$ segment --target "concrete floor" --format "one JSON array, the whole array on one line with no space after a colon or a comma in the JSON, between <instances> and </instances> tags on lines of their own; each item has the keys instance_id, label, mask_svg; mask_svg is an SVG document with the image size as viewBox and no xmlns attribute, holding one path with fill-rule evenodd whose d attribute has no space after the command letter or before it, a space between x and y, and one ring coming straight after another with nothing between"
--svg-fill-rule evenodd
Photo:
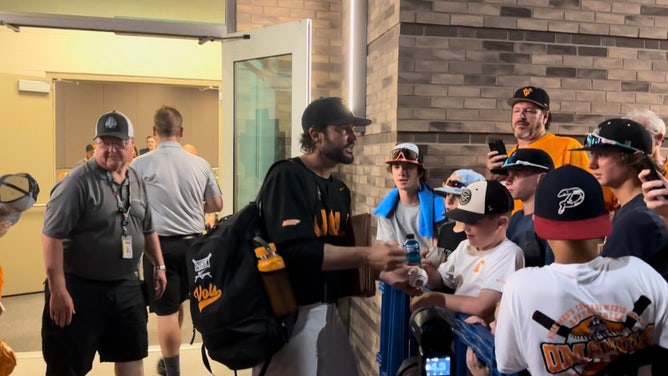
<instances>
[{"instance_id":1,"label":"concrete floor","mask_svg":"<svg viewBox=\"0 0 668 376\"><path fill-rule=\"evenodd\" d=\"M11 346L17 354L17 366L11 376L34 376L45 374L45 365L41 353L41 319L44 298L42 293L3 297L2 303L6 310L0 317L0 338ZM194 345L189 344L192 334L192 322L190 318L188 307L185 308L186 313L182 332L183 344L181 348L181 374L185 376L200 376L210 375L202 363L200 348L202 339L197 334ZM157 329L156 318L155 314L149 314L149 356L144 361L145 375L150 376L157 375L156 364L160 357L160 351L157 338ZM96 361L92 371L87 375L96 376L103 376L113 375L113 364ZM233 375L234 373L220 364L212 362L214 374L220 376ZM250 376L251 372L247 370L238 372L238 376Z\"/></svg>"}]
</instances>

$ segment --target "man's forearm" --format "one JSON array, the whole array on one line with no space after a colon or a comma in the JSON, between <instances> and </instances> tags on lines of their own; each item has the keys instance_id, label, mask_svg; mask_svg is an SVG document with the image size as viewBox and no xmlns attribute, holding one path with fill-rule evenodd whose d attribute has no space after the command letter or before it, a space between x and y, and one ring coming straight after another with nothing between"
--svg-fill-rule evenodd
<instances>
[{"instance_id":1,"label":"man's forearm","mask_svg":"<svg viewBox=\"0 0 668 376\"><path fill-rule=\"evenodd\" d=\"M52 294L66 289L63 261L63 247L62 240L53 238L46 235L42 235L43 256L49 288Z\"/></svg>"},{"instance_id":2,"label":"man's forearm","mask_svg":"<svg viewBox=\"0 0 668 376\"><path fill-rule=\"evenodd\" d=\"M322 270L339 270L356 268L362 266L367 265L366 257L367 247L350 247L336 246L329 244L324 244Z\"/></svg>"},{"instance_id":3,"label":"man's forearm","mask_svg":"<svg viewBox=\"0 0 668 376\"><path fill-rule=\"evenodd\" d=\"M145 253L146 255L154 266L159 266L164 265L164 261L159 242L157 233L154 232L148 235L145 235Z\"/></svg>"}]
</instances>

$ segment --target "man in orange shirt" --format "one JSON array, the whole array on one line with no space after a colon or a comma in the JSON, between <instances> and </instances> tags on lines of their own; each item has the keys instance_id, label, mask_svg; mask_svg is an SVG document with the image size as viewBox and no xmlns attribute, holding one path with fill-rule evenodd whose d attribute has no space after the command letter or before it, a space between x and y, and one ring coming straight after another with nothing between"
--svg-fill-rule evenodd
<instances>
[{"instance_id":1,"label":"man in orange shirt","mask_svg":"<svg viewBox=\"0 0 668 376\"><path fill-rule=\"evenodd\" d=\"M556 135L548 131L553 116L550 111L550 98L544 89L532 86L526 86L517 90L512 98L508 99L507 103L512 107L511 125L517 144L508 150L508 155L512 154L517 148L531 148L544 150L553 159L555 169L566 164L571 164L589 171L589 158L585 151L570 151L574 149L582 148L582 144L573 138ZM507 157L506 155L500 155L495 151L490 151L487 155L487 167L489 171L500 168ZM610 189L604 189L604 195L608 211L615 209L616 201ZM515 200L515 210L521 209L521 202ZM494 176L495 180L503 177Z\"/></svg>"}]
</instances>

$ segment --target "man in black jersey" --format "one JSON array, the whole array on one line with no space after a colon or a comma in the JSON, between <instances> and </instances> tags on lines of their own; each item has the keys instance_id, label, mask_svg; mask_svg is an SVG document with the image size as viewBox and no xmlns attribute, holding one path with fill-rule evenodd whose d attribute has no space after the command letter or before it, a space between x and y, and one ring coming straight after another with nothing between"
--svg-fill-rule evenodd
<instances>
[{"instance_id":1,"label":"man in black jersey","mask_svg":"<svg viewBox=\"0 0 668 376\"><path fill-rule=\"evenodd\" d=\"M350 236L346 234L350 212L351 197L348 187L340 180L331 175L337 164L350 164L354 161L353 150L357 137L354 127L370 125L371 120L357 117L348 109L341 98L329 97L315 100L305 110L302 117L303 134L300 139L303 155L292 159L292 163L283 163L274 167L266 178L260 201L268 238L275 243L285 261L299 309L298 318L290 342L272 357L266 375L292 375L296 376L327 375L357 375L356 361L335 304L336 300L353 294L352 275L359 266L369 266L384 270L392 270L405 264L405 251L398 246L379 244L372 247L351 247ZM254 368L254 374L258 374L262 366Z\"/></svg>"}]
</instances>

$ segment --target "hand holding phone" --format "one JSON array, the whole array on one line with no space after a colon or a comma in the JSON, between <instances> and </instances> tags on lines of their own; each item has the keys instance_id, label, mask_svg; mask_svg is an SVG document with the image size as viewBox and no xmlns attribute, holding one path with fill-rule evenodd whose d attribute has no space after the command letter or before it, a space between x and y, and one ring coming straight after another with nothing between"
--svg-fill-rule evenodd
<instances>
[{"instance_id":1,"label":"hand holding phone","mask_svg":"<svg viewBox=\"0 0 668 376\"><path fill-rule=\"evenodd\" d=\"M645 176L648 181L661 180L661 177L654 162L652 160L649 155L643 155L643 168L649 170L649 174ZM666 188L665 184L658 187L652 189L661 189ZM668 195L664 195L664 199L668 200Z\"/></svg>"},{"instance_id":2,"label":"hand holding phone","mask_svg":"<svg viewBox=\"0 0 668 376\"><path fill-rule=\"evenodd\" d=\"M644 155L643 157L643 161L644 169L648 169L649 170L649 174L647 176L647 180L661 180L655 164L648 155Z\"/></svg>"},{"instance_id":3,"label":"hand holding phone","mask_svg":"<svg viewBox=\"0 0 668 376\"><path fill-rule=\"evenodd\" d=\"M502 155L506 156L507 155L507 151L506 150L505 145L502 139L495 139L497 140L492 140L488 143L490 151L497 151L498 155Z\"/></svg>"}]
</instances>

